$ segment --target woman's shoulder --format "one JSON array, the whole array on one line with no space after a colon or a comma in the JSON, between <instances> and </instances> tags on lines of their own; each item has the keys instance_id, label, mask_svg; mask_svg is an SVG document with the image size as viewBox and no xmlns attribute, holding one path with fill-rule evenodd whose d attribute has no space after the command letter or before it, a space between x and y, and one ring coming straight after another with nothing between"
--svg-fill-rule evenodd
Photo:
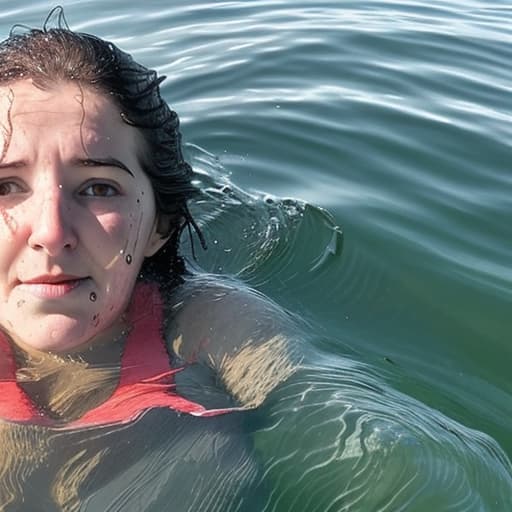
<instances>
[{"instance_id":1,"label":"woman's shoulder","mask_svg":"<svg viewBox=\"0 0 512 512\"><path fill-rule=\"evenodd\" d=\"M165 336L171 351L182 360L188 363L206 364L214 370L225 386L242 404L249 406L258 406L271 389L294 372L300 360L299 330L292 316L264 295L235 280L206 274L186 276L181 284L175 288L166 300L167 306Z\"/></svg>"},{"instance_id":2,"label":"woman's shoulder","mask_svg":"<svg viewBox=\"0 0 512 512\"><path fill-rule=\"evenodd\" d=\"M175 320L181 321L194 317L194 326L198 328L207 326L210 330L214 326L229 326L233 328L253 329L257 325L264 327L287 325L290 329L296 320L288 312L262 293L233 278L208 274L195 274L184 277L182 283L173 289L166 301L169 308L169 312Z\"/></svg>"}]
</instances>

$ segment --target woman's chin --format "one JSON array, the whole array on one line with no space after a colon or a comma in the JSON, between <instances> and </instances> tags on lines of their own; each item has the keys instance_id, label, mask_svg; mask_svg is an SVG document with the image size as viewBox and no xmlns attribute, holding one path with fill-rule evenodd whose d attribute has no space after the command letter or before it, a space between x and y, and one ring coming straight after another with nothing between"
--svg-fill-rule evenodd
<instances>
[{"instance_id":1,"label":"woman's chin","mask_svg":"<svg viewBox=\"0 0 512 512\"><path fill-rule=\"evenodd\" d=\"M81 328L75 321L70 325L58 325L41 327L25 334L16 336L15 343L27 352L51 352L62 353L74 351L79 347L87 344L90 338L94 337L94 333L88 333L86 328Z\"/></svg>"},{"instance_id":2,"label":"woman's chin","mask_svg":"<svg viewBox=\"0 0 512 512\"><path fill-rule=\"evenodd\" d=\"M16 343L21 349L28 353L36 353L40 352L62 354L73 352L79 350L82 345L87 345L86 341L82 343L79 342L75 344L69 342L69 339L63 340L58 339L52 340L44 339L40 340L17 341Z\"/></svg>"},{"instance_id":3,"label":"woman's chin","mask_svg":"<svg viewBox=\"0 0 512 512\"><path fill-rule=\"evenodd\" d=\"M67 322L45 326L37 331L33 331L26 336L21 338L17 337L14 341L21 349L29 353L42 352L50 352L58 354L69 354L86 351L93 345L97 347L109 345L123 338L126 331L126 325L121 320L110 325L104 325L100 324L94 325L84 325L80 322Z\"/></svg>"}]
</instances>

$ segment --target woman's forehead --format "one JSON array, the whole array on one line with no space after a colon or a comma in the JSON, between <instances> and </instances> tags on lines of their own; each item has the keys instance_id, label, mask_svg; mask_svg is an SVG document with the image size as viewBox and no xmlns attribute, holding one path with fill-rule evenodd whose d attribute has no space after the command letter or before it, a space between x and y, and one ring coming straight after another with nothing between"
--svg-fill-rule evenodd
<instances>
[{"instance_id":1,"label":"woman's forehead","mask_svg":"<svg viewBox=\"0 0 512 512\"><path fill-rule=\"evenodd\" d=\"M78 121L94 124L100 122L102 125L105 119L121 122L118 108L114 104L106 95L74 82L62 82L52 83L43 88L38 87L29 80L24 80L0 86L0 113L4 115L8 113L12 120L19 116L36 118L40 116L60 116L65 115L60 121L72 123Z\"/></svg>"},{"instance_id":2,"label":"woman's forehead","mask_svg":"<svg viewBox=\"0 0 512 512\"><path fill-rule=\"evenodd\" d=\"M29 79L8 84L0 87L0 123L6 136L12 137L10 144L22 143L26 139L34 138L50 140L58 136L67 138L71 141L75 140L87 150L94 148L100 150L126 144L133 148L140 143L140 138L137 130L122 121L118 107L104 94L72 82L65 82L50 84L43 89L35 86Z\"/></svg>"}]
</instances>

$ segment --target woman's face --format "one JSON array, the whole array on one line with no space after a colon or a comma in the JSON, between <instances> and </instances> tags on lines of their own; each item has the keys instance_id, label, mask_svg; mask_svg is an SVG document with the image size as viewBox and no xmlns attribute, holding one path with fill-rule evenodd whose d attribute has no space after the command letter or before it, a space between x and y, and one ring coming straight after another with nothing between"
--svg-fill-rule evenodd
<instances>
[{"instance_id":1,"label":"woman's face","mask_svg":"<svg viewBox=\"0 0 512 512\"><path fill-rule=\"evenodd\" d=\"M150 182L140 166L138 157L142 150L141 134L121 120L119 110L106 96L72 83L61 83L44 90L36 88L29 79L0 87L0 148L4 153L0 163L0 326L23 348L65 352L87 343L115 336L123 327L122 315L128 304L143 259L155 253L165 241L156 231L156 215L154 197Z\"/></svg>"}]
</instances>

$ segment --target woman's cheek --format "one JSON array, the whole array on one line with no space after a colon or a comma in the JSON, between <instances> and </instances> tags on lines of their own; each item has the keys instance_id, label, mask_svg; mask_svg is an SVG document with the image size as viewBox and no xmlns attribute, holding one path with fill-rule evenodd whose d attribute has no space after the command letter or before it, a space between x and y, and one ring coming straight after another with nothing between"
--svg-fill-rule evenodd
<instances>
[{"instance_id":1,"label":"woman's cheek","mask_svg":"<svg viewBox=\"0 0 512 512\"><path fill-rule=\"evenodd\" d=\"M120 235L123 231L127 231L129 223L129 213L124 213L120 211L109 211L111 212L104 213L97 215L98 222L101 226L103 231L108 235L113 238Z\"/></svg>"},{"instance_id":2,"label":"woman's cheek","mask_svg":"<svg viewBox=\"0 0 512 512\"><path fill-rule=\"evenodd\" d=\"M98 219L102 229L102 236L98 237L98 233L92 234L98 242L98 246L104 248L114 256L118 254L122 254L123 249L130 243L130 239L132 235L132 223L129 215L115 212L103 215Z\"/></svg>"},{"instance_id":3,"label":"woman's cheek","mask_svg":"<svg viewBox=\"0 0 512 512\"><path fill-rule=\"evenodd\" d=\"M132 213L111 213L102 216L101 221L102 228L105 236L101 242L98 238L98 250L104 253L98 259L104 263L102 265L105 272L104 278L111 293L115 294L119 292L124 296L134 284L138 273L138 259L133 253L133 248L136 243L137 236Z\"/></svg>"}]
</instances>

